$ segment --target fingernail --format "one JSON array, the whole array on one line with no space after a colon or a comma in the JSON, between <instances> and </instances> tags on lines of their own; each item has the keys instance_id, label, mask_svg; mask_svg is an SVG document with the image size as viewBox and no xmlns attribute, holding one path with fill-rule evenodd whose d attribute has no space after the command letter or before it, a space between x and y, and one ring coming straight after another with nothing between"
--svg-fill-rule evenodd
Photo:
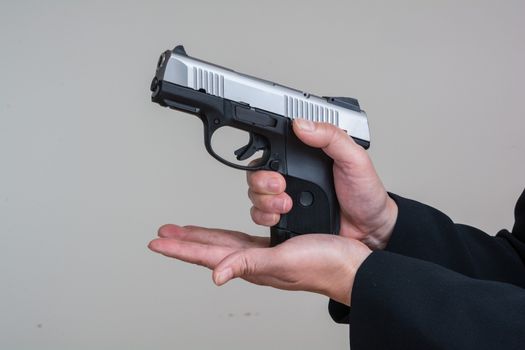
<instances>
[{"instance_id":1,"label":"fingernail","mask_svg":"<svg viewBox=\"0 0 525 350\"><path fill-rule=\"evenodd\" d=\"M224 270L220 271L217 275L215 282L218 286L222 285L232 278L233 276L233 272L231 268L225 268Z\"/></svg>"},{"instance_id":2,"label":"fingernail","mask_svg":"<svg viewBox=\"0 0 525 350\"><path fill-rule=\"evenodd\" d=\"M155 239L151 241L150 241L148 245L148 248L153 251L158 252L159 252L159 247L158 247L156 242L159 240Z\"/></svg>"},{"instance_id":3,"label":"fingernail","mask_svg":"<svg viewBox=\"0 0 525 350\"><path fill-rule=\"evenodd\" d=\"M315 123L309 120L301 118L296 118L298 119L294 119L294 123L298 123L297 124L301 130L307 131L310 132L315 130Z\"/></svg>"},{"instance_id":4,"label":"fingernail","mask_svg":"<svg viewBox=\"0 0 525 350\"><path fill-rule=\"evenodd\" d=\"M276 199L275 201L274 199L273 205L274 209L278 210L280 212L284 212L285 208L286 208L286 204L287 204L285 199Z\"/></svg>"}]
</instances>

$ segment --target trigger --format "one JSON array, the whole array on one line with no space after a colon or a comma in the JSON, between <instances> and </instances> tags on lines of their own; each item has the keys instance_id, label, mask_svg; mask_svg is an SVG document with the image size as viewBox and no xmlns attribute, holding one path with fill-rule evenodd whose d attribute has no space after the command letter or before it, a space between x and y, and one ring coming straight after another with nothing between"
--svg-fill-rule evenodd
<instances>
[{"instance_id":1,"label":"trigger","mask_svg":"<svg viewBox=\"0 0 525 350\"><path fill-rule=\"evenodd\" d=\"M234 153L236 157L239 161L245 160L249 158L258 151L267 149L267 144L266 139L256 134L250 134L250 138L248 144L236 150Z\"/></svg>"}]
</instances>

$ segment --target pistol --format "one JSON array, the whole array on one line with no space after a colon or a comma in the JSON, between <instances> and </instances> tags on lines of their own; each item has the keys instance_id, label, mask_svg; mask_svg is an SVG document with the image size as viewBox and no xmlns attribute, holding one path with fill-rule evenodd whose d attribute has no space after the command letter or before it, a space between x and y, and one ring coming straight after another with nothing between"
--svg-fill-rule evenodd
<instances>
[{"instance_id":1,"label":"pistol","mask_svg":"<svg viewBox=\"0 0 525 350\"><path fill-rule=\"evenodd\" d=\"M220 162L233 168L250 171L259 170L268 170L280 172L286 180L286 193L291 197L293 204L291 211L282 215L279 222L270 229L270 245L274 246L294 236L310 233L338 234L340 223L340 211L334 187L333 172L333 161L322 150L307 146L296 137L291 127L294 118L303 118L316 122L330 123L342 129L366 150L371 145L367 117L356 99L345 97L321 97L269 81L247 75L189 56L183 46L179 45L162 53L157 63L156 72L151 84L151 100L165 107L192 114L200 118L204 127L204 144L208 153ZM212 139L215 133L225 127L241 130L249 135L247 143L233 152L234 158L230 159L214 149Z\"/></svg>"}]
</instances>

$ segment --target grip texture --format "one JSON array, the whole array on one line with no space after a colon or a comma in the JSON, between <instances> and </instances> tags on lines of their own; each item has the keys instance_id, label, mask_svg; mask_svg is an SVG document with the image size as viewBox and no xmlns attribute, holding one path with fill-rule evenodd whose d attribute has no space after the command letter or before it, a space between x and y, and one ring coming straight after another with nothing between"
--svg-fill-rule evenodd
<instances>
[{"instance_id":1,"label":"grip texture","mask_svg":"<svg viewBox=\"0 0 525 350\"><path fill-rule=\"evenodd\" d=\"M308 233L317 233L338 234L340 222L340 212L333 181L333 161L320 149L310 147L301 142L291 131L287 136L286 150L287 172L284 176L286 181L286 193L291 197L293 204L291 211L282 215L280 221L271 228L271 245L273 246L295 236Z\"/></svg>"}]
</instances>

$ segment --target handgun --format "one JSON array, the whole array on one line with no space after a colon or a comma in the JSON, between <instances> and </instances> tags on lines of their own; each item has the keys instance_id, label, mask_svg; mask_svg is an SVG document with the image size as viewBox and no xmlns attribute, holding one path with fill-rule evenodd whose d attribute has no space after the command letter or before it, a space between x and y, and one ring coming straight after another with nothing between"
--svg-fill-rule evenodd
<instances>
[{"instance_id":1,"label":"handgun","mask_svg":"<svg viewBox=\"0 0 525 350\"><path fill-rule=\"evenodd\" d=\"M208 153L219 161L233 168L250 171L259 170L268 170L280 172L286 180L286 192L293 201L292 209L288 213L281 215L279 222L270 228L270 245L274 246L298 235L310 233L338 234L340 223L340 211L334 187L333 172L333 161L320 149L307 146L296 137L291 126L294 118L303 118L316 122L330 123L344 130L363 148L368 149L370 140L367 116L356 99L345 97L321 97L269 81L236 72L227 68L189 56L181 44L172 50L168 50L160 55L150 89L152 93L151 100L165 107L192 114L200 118L204 127L204 144ZM213 134L225 127L231 127L250 134L247 144L233 152L237 161L229 160L214 150L212 140ZM256 156L260 156L246 165L242 162Z\"/></svg>"}]
</instances>

